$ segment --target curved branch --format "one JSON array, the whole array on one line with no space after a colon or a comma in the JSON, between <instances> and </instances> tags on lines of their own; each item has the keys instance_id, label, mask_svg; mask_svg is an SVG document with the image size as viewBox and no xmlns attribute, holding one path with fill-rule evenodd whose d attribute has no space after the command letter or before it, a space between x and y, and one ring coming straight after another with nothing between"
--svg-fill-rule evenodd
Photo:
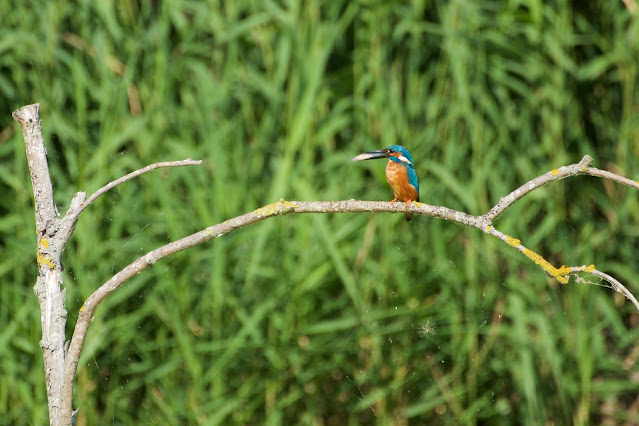
<instances>
[{"instance_id":1,"label":"curved branch","mask_svg":"<svg viewBox=\"0 0 639 426\"><path fill-rule=\"evenodd\" d=\"M448 220L479 229L498 238L517 249L536 263L548 274L563 283L567 283L569 274L582 271L595 274L613 284L614 288L630 298L639 311L639 305L631 294L615 279L598 271L593 267L566 267L556 268L539 255L523 246L519 240L502 233L489 223L484 216L475 216L444 207L413 202L409 207L402 203L379 202L351 200L341 201L313 201L309 202L281 200L251 212L212 226L152 251L141 257L121 270L96 290L85 302L81 308L69 347L65 367L63 395L71 395L74 378L82 347L84 343L89 325L97 307L114 291L128 280L153 264L177 252L238 229L272 217L293 213L301 214L308 213L380 212L412 212Z\"/></svg>"},{"instance_id":2,"label":"curved branch","mask_svg":"<svg viewBox=\"0 0 639 426\"><path fill-rule=\"evenodd\" d=\"M127 266L98 288L85 302L80 311L66 357L64 357L64 341L66 318L64 307L64 291L60 290L61 276L61 254L74 229L80 214L95 200L110 189L137 176L162 167L175 167L201 164L201 161L187 160L153 164L128 174L102 187L88 198L84 192L76 193L64 218L60 220L54 201L39 117L39 105L34 103L12 113L22 127L34 193L37 229L39 234L38 249L39 277L34 289L41 304L44 331L42 343L47 375L47 391L52 422L56 424L72 418L73 384L81 352L91 320L98 306L114 291L132 277L156 262L177 252L232 231L275 216L291 213L374 212L409 212L440 218L478 229L503 241L526 256L552 277L563 283L567 283L570 275L585 272L603 279L615 290L622 293L639 309L637 299L616 279L590 266L563 266L557 268L536 253L522 245L520 240L502 233L493 226L493 222L509 207L528 193L551 182L578 175L589 175L604 178L639 189L639 183L613 173L591 167L592 157L585 155L579 163L560 167L531 180L504 197L484 215L476 216L444 207L414 202L407 206L403 203L359 201L315 202L280 201L210 227L152 251Z\"/></svg>"},{"instance_id":3,"label":"curved branch","mask_svg":"<svg viewBox=\"0 0 639 426\"><path fill-rule=\"evenodd\" d=\"M617 280L613 277L609 275L598 270L594 269L594 265L591 265L592 269L587 269L591 267L584 267L583 272L588 272L590 274L598 277L602 279L610 284L614 290L622 294L633 303L639 311L639 303L632 293L624 286ZM581 272L583 271L575 271L577 272Z\"/></svg>"},{"instance_id":4,"label":"curved branch","mask_svg":"<svg viewBox=\"0 0 639 426\"><path fill-rule=\"evenodd\" d=\"M594 265L586 266L564 266L557 268L538 254L522 245L520 240L502 233L495 228L492 222L516 201L535 189L554 181L583 174L601 177L634 187L639 189L639 183L615 174L590 167L591 157L586 155L579 163L566 166L551 171L528 182L501 199L489 212L479 217L445 207L413 202L408 206L403 203L399 203L347 200L343 201L279 201L205 229L149 252L124 268L98 288L85 302L81 308L69 347L64 369L64 382L62 386L63 401L72 401L73 383L81 352L91 320L98 306L114 291L135 275L159 261L175 253L235 230L269 218L285 214L367 212L410 212L440 218L478 229L503 241L529 258L550 276L563 283L568 283L569 276L578 272L585 272L599 277L611 284L612 288L626 296L639 309L639 304L636 299L620 282L608 275L595 269ZM77 217L84 207L115 185L152 169L145 168L124 177L107 185L90 197L88 203L81 203L70 217ZM71 408L70 404L62 409L70 412Z\"/></svg>"},{"instance_id":5,"label":"curved branch","mask_svg":"<svg viewBox=\"0 0 639 426\"><path fill-rule=\"evenodd\" d=\"M152 164L127 174L105 185L90 196L79 210L76 215L78 215L100 196L116 186L143 174L144 174L159 168L176 167L195 165L200 165L203 160L193 160L190 158L179 161L161 162Z\"/></svg>"},{"instance_id":6,"label":"curved branch","mask_svg":"<svg viewBox=\"0 0 639 426\"><path fill-rule=\"evenodd\" d=\"M571 176L582 174L587 171L592 160L591 156L585 155L579 163L561 167L553 170L531 180L525 183L507 195L501 198L499 202L488 211L484 216L487 221L491 222L497 219L506 209L529 193L538 188L552 182L564 179Z\"/></svg>"},{"instance_id":7,"label":"curved branch","mask_svg":"<svg viewBox=\"0 0 639 426\"><path fill-rule=\"evenodd\" d=\"M592 159L589 155L585 155L579 163L563 166L546 173L527 182L504 197L482 217L490 223L495 220L509 207L524 196L536 189L549 183L564 179L568 177L580 175L588 175L608 179L634 188L639 189L639 183L635 181L608 171L598 169L590 166Z\"/></svg>"},{"instance_id":8,"label":"curved branch","mask_svg":"<svg viewBox=\"0 0 639 426\"><path fill-rule=\"evenodd\" d=\"M142 168L127 174L105 185L86 199L86 193L82 192L76 193L71 201L70 206L61 224L61 231L63 246L67 243L76 225L80 215L85 209L102 195L111 189L120 184L130 180L136 177L159 168L176 167L188 166L201 164L203 160L193 160L189 158L185 160L155 163Z\"/></svg>"}]
</instances>

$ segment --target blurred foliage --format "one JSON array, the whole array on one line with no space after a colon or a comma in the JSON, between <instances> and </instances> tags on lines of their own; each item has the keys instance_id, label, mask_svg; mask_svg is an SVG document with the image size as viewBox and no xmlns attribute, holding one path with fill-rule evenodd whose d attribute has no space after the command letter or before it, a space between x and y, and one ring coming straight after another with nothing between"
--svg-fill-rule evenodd
<instances>
[{"instance_id":1,"label":"blurred foliage","mask_svg":"<svg viewBox=\"0 0 639 426\"><path fill-rule=\"evenodd\" d=\"M305 1L80 1L18 2L0 0L0 322L0 424L46 423L47 414L37 301L32 292L36 269L32 195L21 133L10 111L39 101L57 202L63 212L75 191L94 191L116 177L153 162L191 158L204 160L204 166L153 172L110 191L84 213L64 257L70 334L82 301L113 274L150 249L281 198L310 200L391 199L381 162L349 163L357 153L401 142L411 150L420 179L422 201L480 214L524 181L590 154L595 166L636 178L639 174L639 21L618 1L311 0ZM161 262L124 285L96 313L78 370L75 405L80 408L78 424L292 424L448 424L639 423L639 317L631 305L608 289L576 283L560 286L519 253L483 233L427 217L415 217L409 225L400 214L289 215L242 229ZM537 190L508 210L495 225L557 265L591 264L619 278L638 294L639 205L636 190L582 176Z\"/></svg>"}]
</instances>

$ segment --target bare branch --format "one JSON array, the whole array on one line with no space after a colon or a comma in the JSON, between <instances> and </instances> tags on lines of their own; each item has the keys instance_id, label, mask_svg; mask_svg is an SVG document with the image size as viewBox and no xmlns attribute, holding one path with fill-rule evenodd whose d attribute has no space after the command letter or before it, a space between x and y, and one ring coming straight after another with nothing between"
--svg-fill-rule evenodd
<instances>
[{"instance_id":1,"label":"bare branch","mask_svg":"<svg viewBox=\"0 0 639 426\"><path fill-rule=\"evenodd\" d=\"M506 209L527 194L534 190L551 182L561 180L571 176L586 175L605 178L634 188L639 189L639 182L627 178L608 171L598 169L590 166L592 158L586 154L579 163L573 164L555 169L529 181L524 184L504 197L487 213L483 217L486 221L491 222L498 218Z\"/></svg>"},{"instance_id":2,"label":"bare branch","mask_svg":"<svg viewBox=\"0 0 639 426\"><path fill-rule=\"evenodd\" d=\"M581 174L599 177L611 180L624 185L639 189L639 182L624 177L605 170L602 170L595 168L590 167Z\"/></svg>"},{"instance_id":3,"label":"bare branch","mask_svg":"<svg viewBox=\"0 0 639 426\"><path fill-rule=\"evenodd\" d=\"M111 182L99 189L87 199L85 192L80 192L76 193L73 199L61 226L62 236L65 246L68 241L82 212L99 197L114 187L131 179L159 168L176 167L188 166L201 164L203 160L193 160L189 158L185 160L177 161L155 163L142 168L127 174Z\"/></svg>"},{"instance_id":4,"label":"bare branch","mask_svg":"<svg viewBox=\"0 0 639 426\"><path fill-rule=\"evenodd\" d=\"M567 283L569 274L580 271L603 274L592 267L566 267L556 268L541 256L521 244L520 240L499 232L485 216L475 216L441 206L435 206L422 203L412 203L408 206L402 203L379 202L350 200L329 202L313 201L309 202L281 200L249 213L228 220L161 247L146 254L127 266L98 288L85 302L80 310L78 320L71 341L65 367L63 393L71 394L73 382L79 358L89 325L97 307L114 291L132 277L159 261L175 253L232 231L275 216L298 213L393 212L411 212L448 220L479 229L500 239L521 252L542 268L548 274L563 283ZM639 310L639 305L629 292L615 279L606 275L609 282L614 283L616 289L629 297ZM553 178L540 177L532 180L543 185L555 179L554 171L549 173ZM516 193L511 200L502 201L508 206L521 197ZM571 168L563 172L559 171L557 175L564 173L566 177L577 173ZM583 161L576 165L582 170L588 167ZM536 188L530 186L522 190L529 192ZM494 208L490 211L499 213L504 210ZM615 175L613 180L620 178Z\"/></svg>"},{"instance_id":5,"label":"bare branch","mask_svg":"<svg viewBox=\"0 0 639 426\"><path fill-rule=\"evenodd\" d=\"M632 293L624 286L617 280L613 277L609 275L598 270L594 269L594 265L591 265L592 269L588 269L589 267L583 267L587 269L584 269L583 271L600 278L611 284L612 288L616 291L622 294L633 303L639 311L639 303Z\"/></svg>"},{"instance_id":6,"label":"bare branch","mask_svg":"<svg viewBox=\"0 0 639 426\"><path fill-rule=\"evenodd\" d=\"M23 107L13 112L12 116L21 126L25 144L26 153L34 194L36 218L36 227L40 235L44 235L45 229L52 219L57 217L57 209L54 202L52 182L51 183L46 154L46 150L44 145L39 116L39 104L31 104Z\"/></svg>"},{"instance_id":7,"label":"bare branch","mask_svg":"<svg viewBox=\"0 0 639 426\"><path fill-rule=\"evenodd\" d=\"M637 11L639 8L636 2L636 0L623 0L623 2L630 13L634 15L635 13L636 15Z\"/></svg>"},{"instance_id":8,"label":"bare branch","mask_svg":"<svg viewBox=\"0 0 639 426\"><path fill-rule=\"evenodd\" d=\"M42 328L42 339L40 343L43 353L50 421L52 425L65 424L73 417L72 402L72 392L63 393L64 384L68 382L63 377L65 369L65 334L67 313L65 309L65 290L61 288L62 282L62 267L61 258L62 252L72 233L81 212L100 196L112 188L137 176L162 167L175 167L200 164L202 162L189 159L181 161L156 163L128 174L102 187L87 199L84 192L75 193L65 217L60 220L55 204L53 191L39 117L39 104L25 106L15 111L12 116L21 124L34 194L36 223L38 235L37 256L39 271L34 290L40 304ZM72 384L74 378L73 374L70 378Z\"/></svg>"},{"instance_id":9,"label":"bare branch","mask_svg":"<svg viewBox=\"0 0 639 426\"><path fill-rule=\"evenodd\" d=\"M34 288L40 307L41 315L42 338L40 342L43 355L49 412L52 424L59 424L60 407L63 403L60 397L65 361L64 345L67 313L65 309L65 291L61 289L62 278L61 255L63 246L55 237L60 224L54 200L52 183L50 177L39 117L39 104L25 106L13 112L13 117L21 125L34 195L36 227L38 237L37 250L38 276Z\"/></svg>"},{"instance_id":10,"label":"bare branch","mask_svg":"<svg viewBox=\"0 0 639 426\"><path fill-rule=\"evenodd\" d=\"M487 213L483 216L487 221L491 222L498 218L505 210L517 201L532 191L551 182L557 181L568 177L584 173L588 168L592 160L591 156L585 155L579 163L561 167L544 174L527 182L504 197Z\"/></svg>"},{"instance_id":11,"label":"bare branch","mask_svg":"<svg viewBox=\"0 0 639 426\"><path fill-rule=\"evenodd\" d=\"M152 164L137 170L119 178L109 183L98 190L87 199L78 213L78 214L99 197L106 192L118 185L141 175L159 168L178 167L196 165L200 165L203 160L193 160L190 158L188 159L179 161L161 162Z\"/></svg>"},{"instance_id":12,"label":"bare branch","mask_svg":"<svg viewBox=\"0 0 639 426\"><path fill-rule=\"evenodd\" d=\"M41 345L43 350L51 424L63 424L73 417L73 384L81 352L91 320L98 306L114 291L135 275L162 259L180 251L235 230L272 217L291 213L408 212L440 218L478 229L503 241L529 258L550 276L565 284L570 276L582 272L599 277L628 298L639 309L637 299L616 279L590 266L562 266L557 268L538 254L522 245L520 240L502 233L492 224L508 207L528 193L551 182L577 175L589 175L608 179L639 189L639 183L610 172L590 167L592 159L587 155L578 163L558 168L529 181L504 197L484 215L476 216L444 207L414 202L410 204L351 200L330 202L280 201L212 226L152 251L127 266L98 288L83 304L66 355L64 348L66 313L64 306L65 291L61 289L62 278L60 261L62 250L70 237L82 211L100 196L112 188L137 176L162 167L175 167L201 164L201 161L187 160L153 164L128 174L104 186L88 198L82 191L74 195L65 218L59 219L56 210L38 114L40 108L37 104L24 107L14 112L14 117L22 126L34 192L37 231L39 235L38 246L39 275L34 290L40 303L43 334Z\"/></svg>"}]
</instances>

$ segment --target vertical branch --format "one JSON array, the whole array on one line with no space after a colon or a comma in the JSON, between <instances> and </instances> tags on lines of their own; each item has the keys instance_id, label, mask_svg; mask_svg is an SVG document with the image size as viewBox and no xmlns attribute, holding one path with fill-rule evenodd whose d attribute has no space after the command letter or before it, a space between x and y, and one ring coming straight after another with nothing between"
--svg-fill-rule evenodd
<instances>
[{"instance_id":1,"label":"vertical branch","mask_svg":"<svg viewBox=\"0 0 639 426\"><path fill-rule=\"evenodd\" d=\"M13 112L13 118L21 124L24 139L27 159L33 188L35 203L36 227L39 233L42 234L49 220L56 217L56 209L53 196L53 190L49 172L47 158L41 130L41 123L39 119L39 104L35 104L25 106Z\"/></svg>"},{"instance_id":2,"label":"vertical branch","mask_svg":"<svg viewBox=\"0 0 639 426\"><path fill-rule=\"evenodd\" d=\"M24 139L27 159L34 193L36 230L38 235L37 250L38 275L34 290L39 302L41 313L42 337L40 344L43 354L50 421L52 425L71 423L71 416L62 416L62 407L68 404L70 408L73 401L63 401L61 397L65 358L65 333L67 313L64 306L65 300L65 291L61 290L62 274L61 255L64 243L56 235L60 225L55 204L39 117L39 104L25 106L13 112L13 117L21 126Z\"/></svg>"}]
</instances>

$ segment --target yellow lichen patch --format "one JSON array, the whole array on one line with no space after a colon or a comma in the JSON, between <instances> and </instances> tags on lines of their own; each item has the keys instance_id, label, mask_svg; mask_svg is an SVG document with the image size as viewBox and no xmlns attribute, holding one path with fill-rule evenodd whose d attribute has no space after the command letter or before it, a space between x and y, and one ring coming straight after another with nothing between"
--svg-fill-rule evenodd
<instances>
[{"instance_id":1,"label":"yellow lichen patch","mask_svg":"<svg viewBox=\"0 0 639 426\"><path fill-rule=\"evenodd\" d=\"M553 176L557 176L559 173L559 169L555 169L550 172Z\"/></svg>"},{"instance_id":2,"label":"yellow lichen patch","mask_svg":"<svg viewBox=\"0 0 639 426\"><path fill-rule=\"evenodd\" d=\"M51 260L45 256L40 254L39 254L37 259L39 265L45 265L49 267L49 269L53 269L56 267L55 266Z\"/></svg>"},{"instance_id":3,"label":"yellow lichen patch","mask_svg":"<svg viewBox=\"0 0 639 426\"><path fill-rule=\"evenodd\" d=\"M489 225L485 228L485 232L491 232L493 228Z\"/></svg>"},{"instance_id":4,"label":"yellow lichen patch","mask_svg":"<svg viewBox=\"0 0 639 426\"><path fill-rule=\"evenodd\" d=\"M513 238L507 235L505 235L506 241L509 245L513 247L518 247L520 244L521 246L521 241L519 239Z\"/></svg>"},{"instance_id":5,"label":"yellow lichen patch","mask_svg":"<svg viewBox=\"0 0 639 426\"><path fill-rule=\"evenodd\" d=\"M83 312L85 310L85 306L83 304L81 308L80 307L80 312Z\"/></svg>"},{"instance_id":6,"label":"yellow lichen patch","mask_svg":"<svg viewBox=\"0 0 639 426\"><path fill-rule=\"evenodd\" d=\"M299 206L294 203L280 199L280 201L267 205L256 210L251 214L254 216L271 216L280 214L285 213Z\"/></svg>"},{"instance_id":7,"label":"yellow lichen patch","mask_svg":"<svg viewBox=\"0 0 639 426\"><path fill-rule=\"evenodd\" d=\"M541 256L534 252L528 249L524 249L522 253L531 259L534 263L538 265L551 276L557 279L560 283L567 284L569 279L564 276L571 272L572 268L564 266L560 268L556 268Z\"/></svg>"},{"instance_id":8,"label":"yellow lichen patch","mask_svg":"<svg viewBox=\"0 0 639 426\"><path fill-rule=\"evenodd\" d=\"M48 248L49 245L47 240L46 238L42 238L40 241L40 245L45 248Z\"/></svg>"},{"instance_id":9,"label":"yellow lichen patch","mask_svg":"<svg viewBox=\"0 0 639 426\"><path fill-rule=\"evenodd\" d=\"M557 274L563 277L567 275L573 271L573 268L569 266L562 265L562 267L558 268L555 270L556 274Z\"/></svg>"},{"instance_id":10,"label":"yellow lichen patch","mask_svg":"<svg viewBox=\"0 0 639 426\"><path fill-rule=\"evenodd\" d=\"M588 266L583 270L586 272L590 273L594 271L596 269L594 264L592 264Z\"/></svg>"},{"instance_id":11,"label":"yellow lichen patch","mask_svg":"<svg viewBox=\"0 0 639 426\"><path fill-rule=\"evenodd\" d=\"M277 213L277 207L278 203L273 203L266 206L260 208L256 210L251 214L254 216L269 216Z\"/></svg>"},{"instance_id":12,"label":"yellow lichen patch","mask_svg":"<svg viewBox=\"0 0 639 426\"><path fill-rule=\"evenodd\" d=\"M290 211L300 206L292 202L281 199L279 203L282 207L285 207L287 211Z\"/></svg>"}]
</instances>

